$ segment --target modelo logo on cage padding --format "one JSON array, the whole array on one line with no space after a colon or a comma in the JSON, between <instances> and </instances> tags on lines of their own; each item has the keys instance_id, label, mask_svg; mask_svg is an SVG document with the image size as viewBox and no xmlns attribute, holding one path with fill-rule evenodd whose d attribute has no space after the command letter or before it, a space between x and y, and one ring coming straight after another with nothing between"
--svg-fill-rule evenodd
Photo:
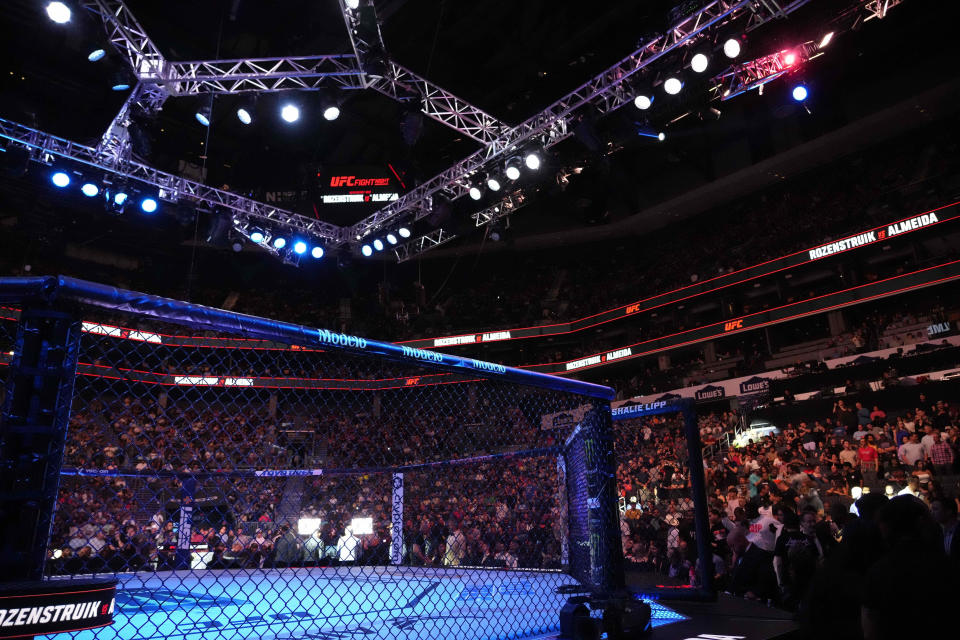
<instances>
[{"instance_id":1,"label":"modelo logo on cage padding","mask_svg":"<svg viewBox=\"0 0 960 640\"><path fill-rule=\"evenodd\" d=\"M402 354L405 356L432 362L442 362L443 358L442 354L426 350L404 346L401 346Z\"/></svg>"},{"instance_id":2,"label":"modelo logo on cage padding","mask_svg":"<svg viewBox=\"0 0 960 640\"><path fill-rule=\"evenodd\" d=\"M362 338L334 332L324 329L318 329L318 338L320 342L335 346L364 349L367 347L367 341Z\"/></svg>"},{"instance_id":3,"label":"modelo logo on cage padding","mask_svg":"<svg viewBox=\"0 0 960 640\"><path fill-rule=\"evenodd\" d=\"M505 373L507 368L503 365L470 359L470 361L474 369L498 373Z\"/></svg>"}]
</instances>

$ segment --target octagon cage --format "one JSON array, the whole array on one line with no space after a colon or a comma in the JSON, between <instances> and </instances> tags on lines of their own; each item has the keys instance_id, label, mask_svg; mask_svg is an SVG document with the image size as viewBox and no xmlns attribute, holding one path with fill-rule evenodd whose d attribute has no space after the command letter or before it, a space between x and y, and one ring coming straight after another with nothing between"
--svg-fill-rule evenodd
<instances>
[{"instance_id":1,"label":"octagon cage","mask_svg":"<svg viewBox=\"0 0 960 640\"><path fill-rule=\"evenodd\" d=\"M609 388L474 360L204 307L64 277L0 279L0 371L5 387L2 420L2 580L42 581L109 576L117 581L113 624L57 638L291 638L408 637L521 638L556 632L570 593L601 598L622 591L624 579Z\"/></svg>"}]
</instances>

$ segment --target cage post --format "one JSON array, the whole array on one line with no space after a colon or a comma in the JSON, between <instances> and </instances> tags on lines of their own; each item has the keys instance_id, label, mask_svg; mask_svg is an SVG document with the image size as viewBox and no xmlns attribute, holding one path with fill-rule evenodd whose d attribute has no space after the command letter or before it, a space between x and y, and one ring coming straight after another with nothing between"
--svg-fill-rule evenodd
<instances>
[{"instance_id":1,"label":"cage post","mask_svg":"<svg viewBox=\"0 0 960 640\"><path fill-rule=\"evenodd\" d=\"M403 526L404 522L403 511L404 489L404 474L398 472L392 474L392 498L391 521L391 543L390 552L391 564L396 565L402 564L403 560Z\"/></svg>"},{"instance_id":2,"label":"cage post","mask_svg":"<svg viewBox=\"0 0 960 640\"><path fill-rule=\"evenodd\" d=\"M700 596L713 600L716 596L713 586L713 565L707 509L705 474L703 464L702 446L696 414L694 399L687 398L681 401L681 411L683 416L689 464L690 484L694 506L694 521L700 578L701 582L698 591Z\"/></svg>"},{"instance_id":3,"label":"cage post","mask_svg":"<svg viewBox=\"0 0 960 640\"><path fill-rule=\"evenodd\" d=\"M182 478L181 484L177 544L175 563L175 569L190 569L192 556L191 551L192 522L194 499L196 488L196 478L192 477Z\"/></svg>"},{"instance_id":4,"label":"cage post","mask_svg":"<svg viewBox=\"0 0 960 640\"><path fill-rule=\"evenodd\" d=\"M623 589L625 585L624 562L622 549L617 505L616 468L611 413L609 404L596 402L592 410L585 414L582 423L586 468L587 501L592 559L593 585L599 592L609 594Z\"/></svg>"},{"instance_id":5,"label":"cage post","mask_svg":"<svg viewBox=\"0 0 960 640\"><path fill-rule=\"evenodd\" d=\"M0 424L0 535L0 581L41 580L58 491L74 386L82 323L71 314L42 307L28 307L21 311Z\"/></svg>"}]
</instances>

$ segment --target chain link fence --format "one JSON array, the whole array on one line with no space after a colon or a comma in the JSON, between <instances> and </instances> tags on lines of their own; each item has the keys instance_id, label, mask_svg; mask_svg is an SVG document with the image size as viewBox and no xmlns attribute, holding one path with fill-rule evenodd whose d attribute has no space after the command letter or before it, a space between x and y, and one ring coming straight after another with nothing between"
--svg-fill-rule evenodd
<instances>
[{"instance_id":1,"label":"chain link fence","mask_svg":"<svg viewBox=\"0 0 960 640\"><path fill-rule=\"evenodd\" d=\"M608 402L604 389L565 380L554 390L549 379L488 364L416 350L393 347L383 356L362 353L382 344L305 328L266 340L263 330L243 330L245 320L218 325L220 312L135 295L114 307L81 305L71 308L84 321L59 486L43 571L48 578L115 574L120 580L114 626L73 636L142 639L172 636L321 638L360 635L409 638L423 632L444 637L525 637L555 630L565 597L556 590L563 584L601 591L622 580ZM12 349L12 319L0 322L0 349ZM206 332L183 319L204 317Z\"/></svg>"}]
</instances>

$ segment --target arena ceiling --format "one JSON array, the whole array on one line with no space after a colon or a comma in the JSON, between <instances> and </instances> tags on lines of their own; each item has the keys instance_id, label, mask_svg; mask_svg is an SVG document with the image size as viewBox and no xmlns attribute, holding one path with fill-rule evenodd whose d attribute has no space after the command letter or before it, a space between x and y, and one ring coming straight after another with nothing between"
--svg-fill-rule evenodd
<instances>
[{"instance_id":1,"label":"arena ceiling","mask_svg":"<svg viewBox=\"0 0 960 640\"><path fill-rule=\"evenodd\" d=\"M947 29L914 2L907 1L892 15L847 35L802 75L817 91L807 110L786 98L787 85L770 85L766 95L749 94L724 104L718 122L694 117L645 124L668 131L669 141L662 144L637 136L638 111L626 107L597 125L602 140L618 150L613 154L599 153L580 137L556 147L556 166L584 165L584 173L559 186L553 175L538 189L538 202L514 216L512 234L533 235L604 226L841 126L941 81L931 29ZM417 0L386 0L375 3L390 57L512 126L631 52L645 37L663 30L675 1L592 3L498 0L476 3ZM347 166L390 166L411 186L434 175L476 150L478 143L427 118L418 142L408 145L401 134L402 106L373 90L341 93L341 118L330 124L309 110L298 127L288 127L276 117L280 97L271 93L258 98L256 126L244 127L234 116L237 96L217 96L209 129L195 122L198 98L170 98L150 128L149 164L176 173L184 162L207 167L207 183L262 197L265 192L301 189L322 170ZM4 3L2 52L7 71L0 80L0 116L87 144L97 141L126 96L110 90L112 75L124 67L119 58L90 63L85 56L103 30L92 15L81 15L69 29L49 22L39 0L11 0ZM289 0L267 3L250 0L187 1L129 0L128 5L169 60L257 57L347 52L350 46L336 0ZM821 32L830 1L812 0L802 11L757 31L750 41L757 51L787 45ZM130 232L119 230L124 243L163 244L171 239L160 232L145 238L141 223ZM52 206L52 221L82 234L88 226L62 206ZM351 224L371 209L324 209L324 218L336 224ZM0 189L12 196L33 188L4 178ZM455 213L464 232L471 229L465 201ZM908 50L895 50L887 45L896 39L912 42ZM463 246L478 242L482 232L464 233ZM898 87L897 93L877 91L887 83Z\"/></svg>"}]
</instances>

